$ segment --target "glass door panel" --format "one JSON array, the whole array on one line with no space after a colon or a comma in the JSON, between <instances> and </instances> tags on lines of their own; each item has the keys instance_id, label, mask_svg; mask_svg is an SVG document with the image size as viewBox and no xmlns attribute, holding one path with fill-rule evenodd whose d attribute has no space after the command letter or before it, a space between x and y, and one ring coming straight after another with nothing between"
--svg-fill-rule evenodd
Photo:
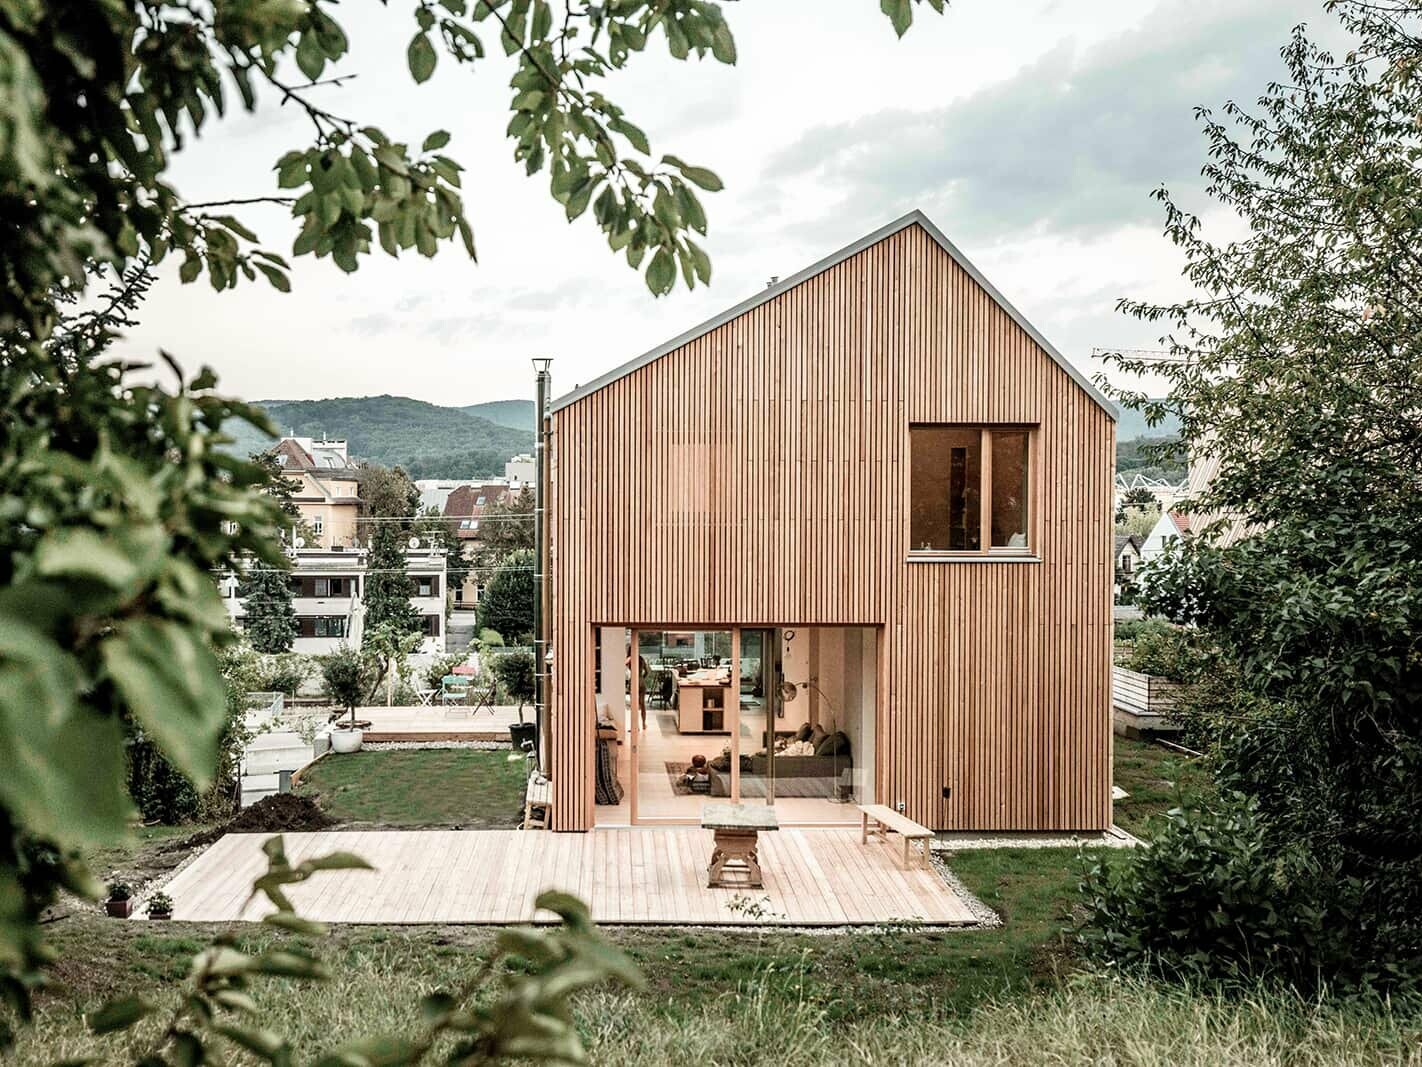
<instances>
[{"instance_id":1,"label":"glass door panel","mask_svg":"<svg viewBox=\"0 0 1422 1067\"><path fill-rule=\"evenodd\" d=\"M770 740L780 677L776 640L774 630L741 630L739 721L737 731L739 754L739 797L745 803L772 803L774 798L774 747Z\"/></svg>"}]
</instances>

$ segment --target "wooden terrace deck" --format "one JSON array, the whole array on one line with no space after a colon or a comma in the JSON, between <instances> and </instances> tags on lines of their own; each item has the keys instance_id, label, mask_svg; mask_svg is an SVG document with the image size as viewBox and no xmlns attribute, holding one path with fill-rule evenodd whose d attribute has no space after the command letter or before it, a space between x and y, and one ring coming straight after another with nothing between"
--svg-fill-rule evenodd
<instances>
[{"instance_id":1,"label":"wooden terrace deck","mask_svg":"<svg viewBox=\"0 0 1422 1067\"><path fill-rule=\"evenodd\" d=\"M512 924L533 920L533 900L549 887L570 891L589 903L595 921L605 924L842 925L912 920L929 925L967 925L976 921L967 906L936 870L902 868L896 844L860 844L858 829L788 829L761 835L760 853L765 882L763 890L707 889L706 870L712 848L711 832L692 827L601 829L583 834L512 831L336 831L285 834L291 860L338 850L355 851L378 869L324 873L288 891L301 915L332 923L413 924ZM268 834L228 834L217 842L165 886L175 903L174 919L198 921L256 920L270 908L263 901L244 907L253 879L266 867L261 845ZM759 902L769 915L754 921L728 907L738 895Z\"/></svg>"}]
</instances>

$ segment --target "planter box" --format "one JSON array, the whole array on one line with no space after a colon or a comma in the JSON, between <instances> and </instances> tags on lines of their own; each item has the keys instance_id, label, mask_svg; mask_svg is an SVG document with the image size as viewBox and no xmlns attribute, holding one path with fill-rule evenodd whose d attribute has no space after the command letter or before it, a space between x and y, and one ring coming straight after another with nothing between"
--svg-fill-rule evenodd
<instances>
[{"instance_id":1,"label":"planter box","mask_svg":"<svg viewBox=\"0 0 1422 1067\"><path fill-rule=\"evenodd\" d=\"M133 909L133 899L127 899L125 900L107 900L105 903L105 908L108 915L112 917L123 918L127 918L131 916Z\"/></svg>"},{"instance_id":2,"label":"planter box","mask_svg":"<svg viewBox=\"0 0 1422 1067\"><path fill-rule=\"evenodd\" d=\"M1180 684L1119 666L1112 666L1112 693L1113 719L1117 732L1133 737L1146 733L1173 733L1179 731L1179 727L1167 719L1173 709Z\"/></svg>"}]
</instances>

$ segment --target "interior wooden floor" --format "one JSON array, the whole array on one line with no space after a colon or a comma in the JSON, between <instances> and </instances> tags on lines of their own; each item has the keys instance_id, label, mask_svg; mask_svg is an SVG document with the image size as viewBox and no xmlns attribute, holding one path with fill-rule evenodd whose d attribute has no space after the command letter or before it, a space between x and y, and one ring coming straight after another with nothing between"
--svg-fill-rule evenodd
<instances>
[{"instance_id":1,"label":"interior wooden floor","mask_svg":"<svg viewBox=\"0 0 1422 1067\"><path fill-rule=\"evenodd\" d=\"M639 768L632 768L630 740L626 728L622 731L623 741L617 747L617 774L625 792L619 805L597 805L593 812L598 828L632 826L631 783L633 773L637 774L638 819L642 822L653 820L699 826L701 810L707 799L724 799L697 795L680 795L675 792L666 766L671 761L687 766L695 753L714 758L729 744L729 734L682 734L677 731L675 710L662 707L648 708L646 728L641 732ZM781 826L859 826L860 816L856 806L817 797L781 796L774 801ZM751 727L747 723L742 730L742 749L749 751L754 745ZM629 710L624 712L624 723L631 719Z\"/></svg>"},{"instance_id":2,"label":"interior wooden floor","mask_svg":"<svg viewBox=\"0 0 1422 1067\"><path fill-rule=\"evenodd\" d=\"M789 829L760 835L764 889L708 889L704 883L712 845L710 832L691 827L637 828L566 834L531 831L335 831L285 834L288 855L293 861L338 850L355 852L377 870L322 873L288 891L301 916L332 923L404 924L409 923L505 924L553 920L548 914L534 916L534 898L545 889L567 890L589 903L595 921L605 924L838 925L910 920L944 927L975 922L966 904L935 869L903 869L901 840L861 845L857 829ZM227 834L175 876L165 888L174 901L174 919L196 921L256 920L271 909L264 901L249 901L250 886L267 864L260 848L267 834ZM729 907L738 897L759 903L765 915L753 920Z\"/></svg>"}]
</instances>

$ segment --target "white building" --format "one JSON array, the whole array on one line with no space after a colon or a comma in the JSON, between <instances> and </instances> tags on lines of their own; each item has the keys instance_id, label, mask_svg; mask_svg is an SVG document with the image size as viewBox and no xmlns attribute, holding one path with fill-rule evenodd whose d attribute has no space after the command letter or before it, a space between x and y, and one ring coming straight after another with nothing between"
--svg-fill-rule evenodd
<instances>
[{"instance_id":1,"label":"white building","mask_svg":"<svg viewBox=\"0 0 1422 1067\"><path fill-rule=\"evenodd\" d=\"M294 555L290 579L299 630L292 651L315 654L331 652L343 642L359 640L360 607L367 579L367 550L362 548L300 549ZM411 584L411 602L421 617L425 635L420 653L443 653L445 640L446 562L444 550L423 547L407 549L407 570ZM230 576L221 581L222 596L235 625L241 627L245 618L245 599L237 597L237 578Z\"/></svg>"},{"instance_id":2,"label":"white building","mask_svg":"<svg viewBox=\"0 0 1422 1067\"><path fill-rule=\"evenodd\" d=\"M1182 512L1165 510L1149 533L1140 547L1139 562L1144 565L1159 557L1170 543L1191 534L1191 518Z\"/></svg>"},{"instance_id":3,"label":"white building","mask_svg":"<svg viewBox=\"0 0 1422 1067\"><path fill-rule=\"evenodd\" d=\"M525 485L532 485L536 478L536 460L531 454L519 454L506 461L504 479L515 491Z\"/></svg>"}]
</instances>

